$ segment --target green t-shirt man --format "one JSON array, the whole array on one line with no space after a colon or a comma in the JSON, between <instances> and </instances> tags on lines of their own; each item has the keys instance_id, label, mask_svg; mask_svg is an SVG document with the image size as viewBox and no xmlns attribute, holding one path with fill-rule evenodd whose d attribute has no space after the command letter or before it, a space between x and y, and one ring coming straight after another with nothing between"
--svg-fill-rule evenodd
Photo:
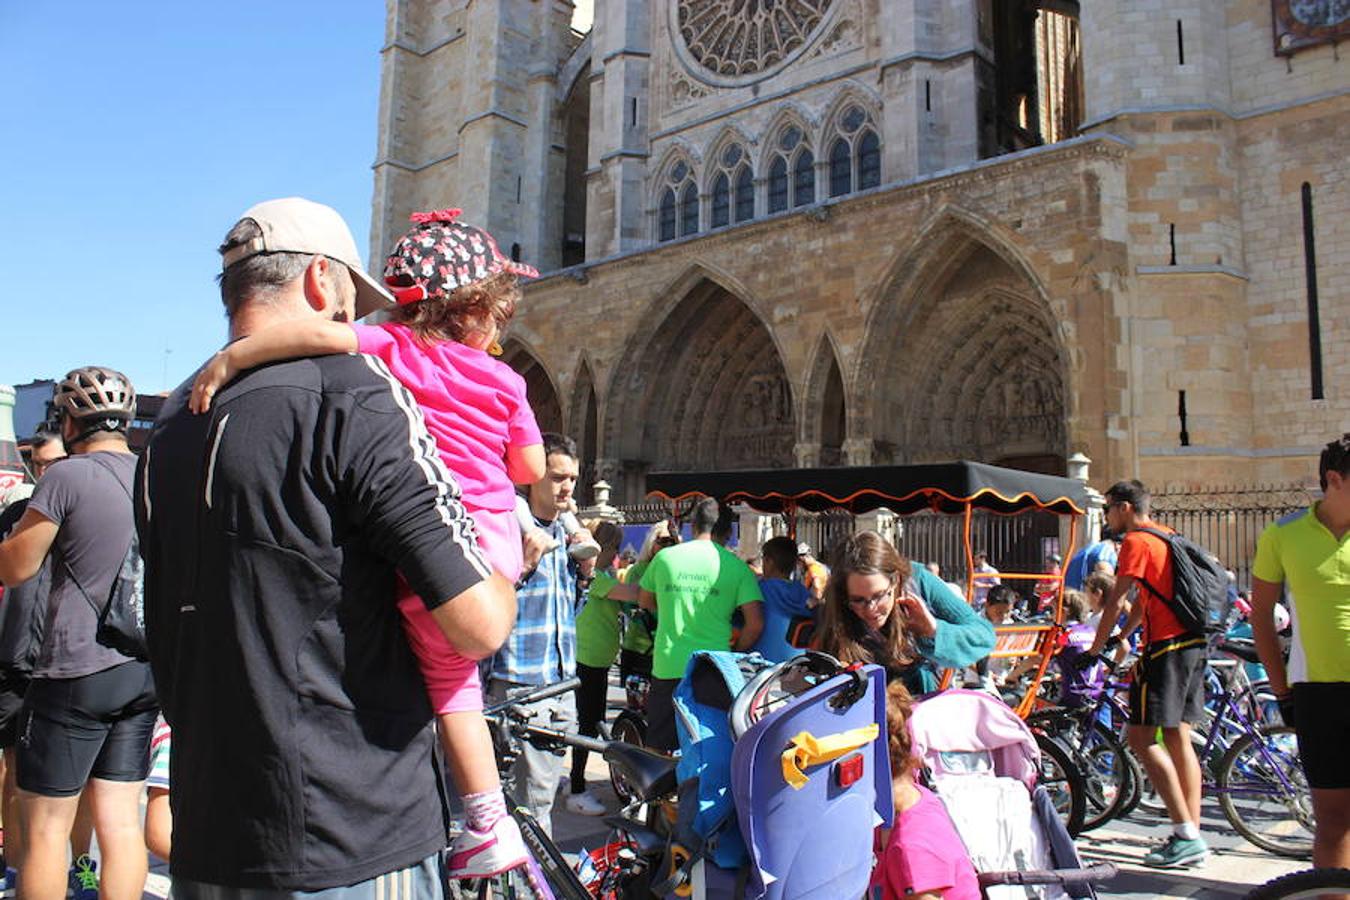
<instances>
[{"instance_id":1,"label":"green t-shirt man","mask_svg":"<svg viewBox=\"0 0 1350 900\"><path fill-rule=\"evenodd\" d=\"M653 655L653 677L663 679L682 678L691 653L700 650L725 650L730 648L732 613L746 603L763 602L755 575L744 562L715 542L698 539L659 551L641 577L640 588L656 596L657 622Z\"/></svg>"},{"instance_id":2,"label":"green t-shirt man","mask_svg":"<svg viewBox=\"0 0 1350 900\"><path fill-rule=\"evenodd\" d=\"M580 664L594 668L607 668L615 661L619 647L620 621L620 603L609 596L611 590L620 583L610 572L596 571L587 593L587 601L575 617L576 637L576 661Z\"/></svg>"},{"instance_id":3,"label":"green t-shirt man","mask_svg":"<svg viewBox=\"0 0 1350 900\"><path fill-rule=\"evenodd\" d=\"M1338 538L1318 519L1315 506L1290 515L1268 526L1259 538L1252 570L1254 578L1275 585L1287 583L1293 599L1294 640L1287 668L1287 683L1350 682L1350 532Z\"/></svg>"},{"instance_id":4,"label":"green t-shirt man","mask_svg":"<svg viewBox=\"0 0 1350 900\"><path fill-rule=\"evenodd\" d=\"M633 615L627 621L623 629L621 640L621 649L644 655L652 655L653 641L651 632L639 617ZM640 561L635 563L624 573L623 583L641 585L641 578L651 561Z\"/></svg>"}]
</instances>

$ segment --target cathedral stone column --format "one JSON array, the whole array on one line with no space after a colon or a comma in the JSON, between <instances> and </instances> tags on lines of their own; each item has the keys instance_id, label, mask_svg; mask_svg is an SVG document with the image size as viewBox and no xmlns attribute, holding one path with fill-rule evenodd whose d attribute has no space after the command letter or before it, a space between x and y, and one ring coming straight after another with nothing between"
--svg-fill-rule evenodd
<instances>
[{"instance_id":1,"label":"cathedral stone column","mask_svg":"<svg viewBox=\"0 0 1350 900\"><path fill-rule=\"evenodd\" d=\"M896 544L902 533L902 529L898 527L899 517L889 509L878 509L870 512L861 514L855 517L855 533L867 530L875 531L891 544Z\"/></svg>"},{"instance_id":2,"label":"cathedral stone column","mask_svg":"<svg viewBox=\"0 0 1350 900\"><path fill-rule=\"evenodd\" d=\"M848 438L843 442L842 451L846 464L852 466L861 466L872 465L874 460L874 441L869 438Z\"/></svg>"},{"instance_id":3,"label":"cathedral stone column","mask_svg":"<svg viewBox=\"0 0 1350 900\"><path fill-rule=\"evenodd\" d=\"M1079 533L1075 537L1075 546L1079 550L1099 540L1105 520L1105 499L1103 495L1088 484L1091 459L1079 451L1067 459L1067 469L1069 477L1083 482L1087 489L1087 511L1080 523Z\"/></svg>"},{"instance_id":4,"label":"cathedral stone column","mask_svg":"<svg viewBox=\"0 0 1350 900\"><path fill-rule=\"evenodd\" d=\"M796 464L799 468L808 468L820 465L821 444L814 442L799 442L794 447L794 453Z\"/></svg>"},{"instance_id":5,"label":"cathedral stone column","mask_svg":"<svg viewBox=\"0 0 1350 900\"><path fill-rule=\"evenodd\" d=\"M779 517L760 513L743 504L734 504L730 509L737 515L739 526L739 538L738 555L747 560L759 555L764 543L775 536L775 527Z\"/></svg>"},{"instance_id":6,"label":"cathedral stone column","mask_svg":"<svg viewBox=\"0 0 1350 900\"><path fill-rule=\"evenodd\" d=\"M557 268L562 262L563 230L563 152L558 150L553 122L558 112L555 96L558 91L558 59L566 58L566 47L562 43L571 21L572 5L559 0L553 0L548 12L552 20L540 18L525 79L526 125L520 196L521 219L517 230L521 244L521 257L541 271ZM510 243L501 249L510 253Z\"/></svg>"},{"instance_id":7,"label":"cathedral stone column","mask_svg":"<svg viewBox=\"0 0 1350 900\"><path fill-rule=\"evenodd\" d=\"M589 154L587 176L587 256L597 258L637 248L645 244L647 232L646 203L644 199L646 167L650 151L648 141L650 42L649 10L647 0L623 0L597 5L592 34L593 46Z\"/></svg>"}]
</instances>

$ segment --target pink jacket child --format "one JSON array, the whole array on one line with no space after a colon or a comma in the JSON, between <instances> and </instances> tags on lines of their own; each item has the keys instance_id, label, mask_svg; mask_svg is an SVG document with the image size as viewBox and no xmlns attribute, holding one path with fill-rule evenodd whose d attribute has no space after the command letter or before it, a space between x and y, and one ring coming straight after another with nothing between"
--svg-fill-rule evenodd
<instances>
[{"instance_id":1,"label":"pink jacket child","mask_svg":"<svg viewBox=\"0 0 1350 900\"><path fill-rule=\"evenodd\" d=\"M913 699L899 680L888 685L886 703L888 750L891 767L895 819L889 834L878 828L874 849L877 854L867 897L877 900L980 900L980 892L974 867L956 830L941 801L925 787L916 783L914 773L919 764L908 722L913 712Z\"/></svg>"},{"instance_id":2,"label":"pink jacket child","mask_svg":"<svg viewBox=\"0 0 1350 900\"><path fill-rule=\"evenodd\" d=\"M400 238L387 260L383 276L398 304L391 312L392 321L370 326L302 318L242 337L217 353L197 375L190 403L195 412L206 410L216 390L240 372L268 362L329 353L358 352L370 355L371 368L405 387L408 415L423 420L443 464L461 488L463 504L472 516L477 540L491 566L514 583L522 570L522 537L515 513L516 485L536 482L546 471L541 435L527 398L523 378L493 355L501 353L496 341L520 300L519 277L537 277L537 270L506 258L488 231L459 221L459 209L413 214L413 227ZM476 662L457 652L444 635L421 600L402 584L398 603L410 644L418 658L456 785L463 793L468 828L450 847L451 878L490 876L523 863L527 857L516 824L506 813L486 724Z\"/></svg>"}]
</instances>

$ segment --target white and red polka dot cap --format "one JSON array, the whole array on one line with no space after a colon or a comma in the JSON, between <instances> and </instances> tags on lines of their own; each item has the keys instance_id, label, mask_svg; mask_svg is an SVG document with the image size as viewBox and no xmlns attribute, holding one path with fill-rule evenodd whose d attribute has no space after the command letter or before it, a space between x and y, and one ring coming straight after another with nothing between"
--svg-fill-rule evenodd
<instances>
[{"instance_id":1,"label":"white and red polka dot cap","mask_svg":"<svg viewBox=\"0 0 1350 900\"><path fill-rule=\"evenodd\" d=\"M409 218L416 225L401 237L386 261L384 277L399 305L405 305L429 298L443 298L453 291L501 272L509 272L523 278L538 278L539 272L532 267L512 260L502 254L494 238L484 229L457 221L462 210L446 209L414 214Z\"/></svg>"}]
</instances>

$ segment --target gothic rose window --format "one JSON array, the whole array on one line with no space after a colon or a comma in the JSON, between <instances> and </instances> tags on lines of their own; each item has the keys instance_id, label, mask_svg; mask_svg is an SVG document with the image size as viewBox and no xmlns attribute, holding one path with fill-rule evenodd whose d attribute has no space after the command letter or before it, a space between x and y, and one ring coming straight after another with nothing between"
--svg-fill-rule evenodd
<instances>
[{"instance_id":1,"label":"gothic rose window","mask_svg":"<svg viewBox=\"0 0 1350 900\"><path fill-rule=\"evenodd\" d=\"M718 75L733 77L765 72L786 61L803 47L835 0L678 0L675 22L680 36L690 55L702 67Z\"/></svg>"},{"instance_id":2,"label":"gothic rose window","mask_svg":"<svg viewBox=\"0 0 1350 900\"><path fill-rule=\"evenodd\" d=\"M836 197L878 186L880 182L880 143L871 117L861 105L849 104L841 109L834 122L835 136L829 145L829 197Z\"/></svg>"}]
</instances>

